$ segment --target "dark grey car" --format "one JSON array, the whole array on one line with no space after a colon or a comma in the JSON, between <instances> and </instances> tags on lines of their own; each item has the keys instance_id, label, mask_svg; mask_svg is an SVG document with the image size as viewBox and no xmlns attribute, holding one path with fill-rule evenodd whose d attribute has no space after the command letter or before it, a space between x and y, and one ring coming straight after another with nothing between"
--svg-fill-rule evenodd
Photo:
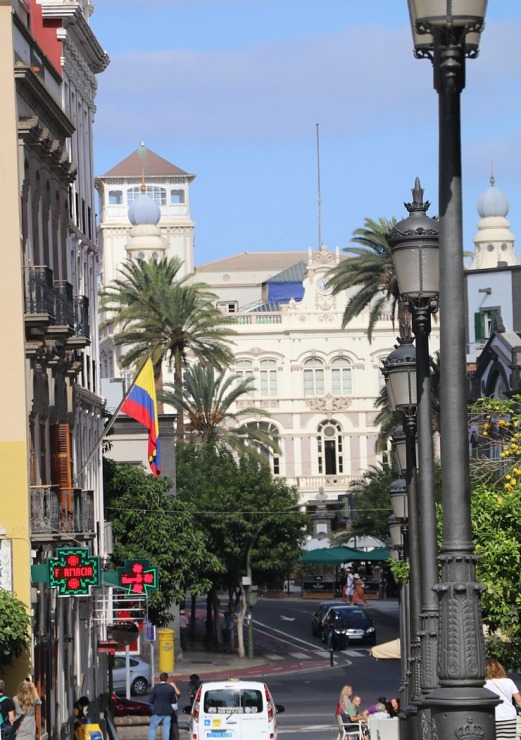
<instances>
[{"instance_id":1,"label":"dark grey car","mask_svg":"<svg viewBox=\"0 0 521 740\"><path fill-rule=\"evenodd\" d=\"M331 607L340 605L344 602L337 600L328 600L320 603L312 616L311 625L312 634L321 637L322 635L322 625L324 618Z\"/></svg>"}]
</instances>

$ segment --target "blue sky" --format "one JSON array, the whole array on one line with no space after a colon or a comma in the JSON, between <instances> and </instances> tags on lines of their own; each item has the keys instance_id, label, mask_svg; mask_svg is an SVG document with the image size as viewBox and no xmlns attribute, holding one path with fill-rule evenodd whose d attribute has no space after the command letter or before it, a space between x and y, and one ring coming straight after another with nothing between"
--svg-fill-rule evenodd
<instances>
[{"instance_id":1,"label":"blue sky","mask_svg":"<svg viewBox=\"0 0 521 740\"><path fill-rule=\"evenodd\" d=\"M365 217L406 217L403 201L409 201L415 177L419 175L432 216L437 215L438 100L432 85L432 67L429 61L413 59L406 0L160 0L96 0L91 25L112 63L99 78L95 127L95 174L100 175L134 151L142 140L155 152L196 177L191 187L191 214L196 223L195 265L242 251L303 250L318 245L316 123L320 133L322 242L330 248L348 246L354 229L363 225ZM490 0L479 59L467 62L467 85L462 97L464 248L471 251L478 218L475 205L480 194L488 187L492 161L497 185L509 199L511 230L519 236L517 252L521 253L521 6L520 0Z\"/></svg>"}]
</instances>

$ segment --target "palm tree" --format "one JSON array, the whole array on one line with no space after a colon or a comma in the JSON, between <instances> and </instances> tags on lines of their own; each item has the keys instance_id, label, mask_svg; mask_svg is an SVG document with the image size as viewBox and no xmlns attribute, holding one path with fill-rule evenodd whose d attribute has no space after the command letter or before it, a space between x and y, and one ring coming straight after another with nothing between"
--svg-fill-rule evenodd
<instances>
[{"instance_id":1,"label":"palm tree","mask_svg":"<svg viewBox=\"0 0 521 740\"><path fill-rule=\"evenodd\" d=\"M151 355L157 378L160 379L162 363L166 360L169 370L173 369L175 386L181 389L183 370L187 363L188 356L193 356L204 365L213 364L218 367L226 367L233 361L233 354L230 349L231 337L234 332L231 326L232 319L221 313L216 307L216 296L207 290L207 286L201 283L189 283L190 275L177 280L177 275L182 263L178 258L164 258L159 261L149 261L139 260L125 263L121 269L122 278L113 281L101 294L101 309L107 315L101 326L118 329L113 337L115 345L129 347L121 362L123 367L138 366ZM181 416L178 425L179 437L183 436L184 422Z\"/></svg>"},{"instance_id":2,"label":"palm tree","mask_svg":"<svg viewBox=\"0 0 521 740\"><path fill-rule=\"evenodd\" d=\"M374 327L383 308L391 301L391 311L393 323L395 318L400 296L392 255L386 236L396 224L396 218L389 220L381 216L377 222L369 218L365 219L364 227L356 229L353 233L353 241L361 247L348 247L344 251L352 256L340 262L327 274L327 280L335 295L345 290L359 286L359 290L348 302L343 317L342 326L343 328L366 308L370 306L370 315L368 327L368 337L371 342Z\"/></svg>"},{"instance_id":3,"label":"palm tree","mask_svg":"<svg viewBox=\"0 0 521 740\"><path fill-rule=\"evenodd\" d=\"M233 413L230 408L242 397L253 391L253 378L242 379L239 374L230 374L222 371L217 374L213 366L194 365L185 370L181 395L175 383L166 383L165 388L159 395L162 401L173 406L190 420L189 433L198 441L204 443L222 442L229 448L259 455L270 451L279 453L277 438L270 432L266 425L242 423L241 419L252 414L270 418L270 413L256 407L244 407Z\"/></svg>"}]
</instances>

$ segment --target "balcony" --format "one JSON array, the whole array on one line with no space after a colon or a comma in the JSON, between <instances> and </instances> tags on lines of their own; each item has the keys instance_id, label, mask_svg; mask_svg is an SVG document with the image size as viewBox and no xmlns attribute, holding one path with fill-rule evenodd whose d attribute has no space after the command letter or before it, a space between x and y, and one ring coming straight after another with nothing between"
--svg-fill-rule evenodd
<instances>
[{"instance_id":1,"label":"balcony","mask_svg":"<svg viewBox=\"0 0 521 740\"><path fill-rule=\"evenodd\" d=\"M79 535L93 535L95 531L94 514L94 492L77 489L62 489L57 486L31 486L31 536L33 540L45 540L57 538L72 534Z\"/></svg>"},{"instance_id":2,"label":"balcony","mask_svg":"<svg viewBox=\"0 0 521 740\"><path fill-rule=\"evenodd\" d=\"M45 330L55 321L55 300L53 280L53 273L51 269L45 266L31 266L24 269L24 284L25 289L24 312L25 324L28 329L36 329Z\"/></svg>"},{"instance_id":3,"label":"balcony","mask_svg":"<svg viewBox=\"0 0 521 740\"><path fill-rule=\"evenodd\" d=\"M54 338L67 338L73 335L74 331L74 317L73 288L71 284L66 281L54 281L55 317L55 323L47 328L47 333Z\"/></svg>"},{"instance_id":4,"label":"balcony","mask_svg":"<svg viewBox=\"0 0 521 740\"><path fill-rule=\"evenodd\" d=\"M80 349L90 344L89 300L87 296L77 296L73 298L74 306L74 333L67 341L67 346L71 348Z\"/></svg>"}]
</instances>

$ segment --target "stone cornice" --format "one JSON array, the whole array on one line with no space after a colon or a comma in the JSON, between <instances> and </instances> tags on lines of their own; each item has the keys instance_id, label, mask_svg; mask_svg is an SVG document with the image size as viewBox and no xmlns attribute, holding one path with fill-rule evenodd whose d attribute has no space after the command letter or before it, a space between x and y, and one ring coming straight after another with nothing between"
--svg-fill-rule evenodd
<instances>
[{"instance_id":1,"label":"stone cornice","mask_svg":"<svg viewBox=\"0 0 521 740\"><path fill-rule=\"evenodd\" d=\"M71 183L76 179L77 169L69 160L63 143L52 136L48 128L42 125L38 117L34 116L29 118L23 118L18 121L18 134L26 146L39 149L39 156L42 158L48 158L52 166L58 168L63 176Z\"/></svg>"},{"instance_id":2,"label":"stone cornice","mask_svg":"<svg viewBox=\"0 0 521 740\"><path fill-rule=\"evenodd\" d=\"M69 29L77 36L78 42L77 46L82 48L89 67L96 74L104 71L110 62L107 52L103 50L86 19L78 2L63 3L62 0L46 0L41 4L43 19L61 20L64 28Z\"/></svg>"},{"instance_id":3,"label":"stone cornice","mask_svg":"<svg viewBox=\"0 0 521 740\"><path fill-rule=\"evenodd\" d=\"M34 72L25 64L21 62L16 62L14 69L15 79L20 90L30 97L30 101L36 112L41 118L51 120L57 129L56 133L64 138L72 136L75 129L74 125L57 102L50 94Z\"/></svg>"}]
</instances>

